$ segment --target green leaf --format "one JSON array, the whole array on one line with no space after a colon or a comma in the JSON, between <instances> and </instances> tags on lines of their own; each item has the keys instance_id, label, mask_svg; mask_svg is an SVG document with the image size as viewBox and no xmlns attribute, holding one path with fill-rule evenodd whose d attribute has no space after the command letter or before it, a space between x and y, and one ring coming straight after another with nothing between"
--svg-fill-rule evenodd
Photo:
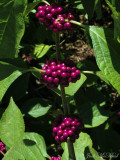
<instances>
[{"instance_id":1,"label":"green leaf","mask_svg":"<svg viewBox=\"0 0 120 160\"><path fill-rule=\"evenodd\" d=\"M75 94L85 81L86 80L86 76L83 74L81 74L81 78L75 83L70 83L68 87L65 87L65 91L66 95L73 96ZM59 86L58 89L54 90L53 91L60 96L61 95L60 88Z\"/></svg>"},{"instance_id":2,"label":"green leaf","mask_svg":"<svg viewBox=\"0 0 120 160\"><path fill-rule=\"evenodd\" d=\"M18 143L9 150L5 155L3 159L4 160L19 160L17 159L22 160L46 160L45 156L46 157L49 157L46 151L46 146L44 140L42 136L36 133L25 133L25 137L24 135L23 141Z\"/></svg>"},{"instance_id":3,"label":"green leaf","mask_svg":"<svg viewBox=\"0 0 120 160\"><path fill-rule=\"evenodd\" d=\"M31 11L33 9L42 1L37 1L39 2L29 3L28 4L28 5L24 15L26 17Z\"/></svg>"},{"instance_id":4,"label":"green leaf","mask_svg":"<svg viewBox=\"0 0 120 160\"><path fill-rule=\"evenodd\" d=\"M78 140L76 140L76 142L74 144L74 148L75 152L76 160L85 160L90 158L96 160L103 160L103 158L99 157L98 153L97 152L92 146L92 144L93 146L92 141L89 135L85 133L81 132L79 136L80 136ZM62 143L62 147L64 148L64 152L62 156L62 160L69 160L68 154L68 150L67 143Z\"/></svg>"},{"instance_id":5,"label":"green leaf","mask_svg":"<svg viewBox=\"0 0 120 160\"><path fill-rule=\"evenodd\" d=\"M113 86L118 92L119 94L120 92L120 62L119 64L120 55L119 53L120 47L119 43L113 39L113 34L112 30L106 29L108 30L106 30L101 27L90 26L89 30L91 38L92 38L93 47L95 52L96 61L99 68L103 73L105 76Z\"/></svg>"},{"instance_id":6,"label":"green leaf","mask_svg":"<svg viewBox=\"0 0 120 160\"><path fill-rule=\"evenodd\" d=\"M13 58L18 56L18 49L20 41L24 33L25 27L24 21L23 14L26 8L27 4L27 0L10 0L12 1L6 0L2 0L2 2L0 2L0 37L0 57L3 58Z\"/></svg>"},{"instance_id":7,"label":"green leaf","mask_svg":"<svg viewBox=\"0 0 120 160\"><path fill-rule=\"evenodd\" d=\"M36 58L41 58L48 52L51 47L50 45L40 44L41 45L36 45L34 51L34 53L33 53Z\"/></svg>"},{"instance_id":8,"label":"green leaf","mask_svg":"<svg viewBox=\"0 0 120 160\"><path fill-rule=\"evenodd\" d=\"M69 87L66 87L65 89L65 93L68 95L73 96L75 94L85 81L86 80L86 76L83 74L81 74L81 78L75 83L70 83Z\"/></svg>"},{"instance_id":9,"label":"green leaf","mask_svg":"<svg viewBox=\"0 0 120 160\"><path fill-rule=\"evenodd\" d=\"M7 108L3 114L1 119L0 122L0 135L1 139L5 145L9 146L7 147L12 147L14 145L19 141L22 140L24 133L25 128L24 123L23 117L19 109L14 102L12 98L11 98L10 102Z\"/></svg>"},{"instance_id":10,"label":"green leaf","mask_svg":"<svg viewBox=\"0 0 120 160\"><path fill-rule=\"evenodd\" d=\"M22 69L17 67L5 62L1 62L0 60L0 103L2 99L7 90L14 81L20 76L24 73L25 73L25 70Z\"/></svg>"},{"instance_id":11,"label":"green leaf","mask_svg":"<svg viewBox=\"0 0 120 160\"><path fill-rule=\"evenodd\" d=\"M120 24L120 12L117 12L117 7L119 7L120 9L120 2L118 3L116 3L118 1L116 0L116 2L113 2L117 4L114 6L114 3L113 5L108 1L110 0L106 0L106 2L111 9L114 17L114 38L118 40L120 43L120 26L119 28Z\"/></svg>"},{"instance_id":12,"label":"green leaf","mask_svg":"<svg viewBox=\"0 0 120 160\"><path fill-rule=\"evenodd\" d=\"M23 104L21 110L22 108L23 113L27 114L35 118L37 118L46 114L47 114L47 113L52 106L50 101L42 98L35 98L31 99L27 101Z\"/></svg>"},{"instance_id":13,"label":"green leaf","mask_svg":"<svg viewBox=\"0 0 120 160\"><path fill-rule=\"evenodd\" d=\"M76 112L79 113L80 116L83 120L85 127L88 128L96 127L100 125L106 121L109 117L109 115L108 111L106 111L103 107L104 104L105 106L105 99L103 95L100 91L97 91L97 89L90 87L92 88L88 88L86 92L81 91L83 90L78 91L76 95L75 94L76 108Z\"/></svg>"}]
</instances>

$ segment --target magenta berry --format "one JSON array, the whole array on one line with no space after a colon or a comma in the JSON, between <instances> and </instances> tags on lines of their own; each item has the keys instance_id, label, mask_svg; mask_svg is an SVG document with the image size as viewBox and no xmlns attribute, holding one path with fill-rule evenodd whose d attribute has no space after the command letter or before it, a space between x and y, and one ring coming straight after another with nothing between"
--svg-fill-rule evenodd
<instances>
[{"instance_id":1,"label":"magenta berry","mask_svg":"<svg viewBox=\"0 0 120 160\"><path fill-rule=\"evenodd\" d=\"M54 128L53 126L53 136L54 136L56 141L60 143L65 142L66 142L68 137L69 137L71 142L74 143L76 139L80 138L79 137L79 134L83 128L83 123L81 119L79 118L78 114L73 114L68 117L64 117L61 115L57 117L56 118L53 124Z\"/></svg>"},{"instance_id":2,"label":"magenta berry","mask_svg":"<svg viewBox=\"0 0 120 160\"><path fill-rule=\"evenodd\" d=\"M71 25L70 20L73 20L74 18L74 17L71 13L67 14L65 13L64 8L63 8L59 6L55 3L51 5L49 5L39 6L38 8L38 12L36 14L36 18L38 18L40 23L44 23L45 27L49 28L51 30L56 33L60 32L69 31L70 31L72 27L72 23Z\"/></svg>"},{"instance_id":3,"label":"magenta berry","mask_svg":"<svg viewBox=\"0 0 120 160\"><path fill-rule=\"evenodd\" d=\"M6 149L3 143L1 141L0 144L0 149L3 153Z\"/></svg>"},{"instance_id":4,"label":"magenta berry","mask_svg":"<svg viewBox=\"0 0 120 160\"><path fill-rule=\"evenodd\" d=\"M59 61L58 63L56 59L52 59L54 60L47 61L47 63L42 67L42 70L46 71L44 72L46 73L41 73L41 77L40 82L46 84L49 89L56 89L60 83L63 87L68 87L70 82L75 83L79 78L80 80L80 71L74 66L75 67L71 66L73 67L67 66L68 61L67 63L67 61L61 62Z\"/></svg>"},{"instance_id":5,"label":"magenta berry","mask_svg":"<svg viewBox=\"0 0 120 160\"><path fill-rule=\"evenodd\" d=\"M52 160L61 160L61 158L59 157L55 157L53 156L49 159Z\"/></svg>"},{"instance_id":6,"label":"magenta berry","mask_svg":"<svg viewBox=\"0 0 120 160\"><path fill-rule=\"evenodd\" d=\"M62 7L58 7L57 9L57 13L60 14L61 14L63 10Z\"/></svg>"}]
</instances>

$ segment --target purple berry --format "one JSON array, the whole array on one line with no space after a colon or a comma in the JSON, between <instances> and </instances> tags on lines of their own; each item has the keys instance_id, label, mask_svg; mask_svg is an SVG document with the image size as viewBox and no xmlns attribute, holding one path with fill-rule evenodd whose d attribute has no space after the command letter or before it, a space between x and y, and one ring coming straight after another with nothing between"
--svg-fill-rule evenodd
<instances>
[{"instance_id":1,"label":"purple berry","mask_svg":"<svg viewBox=\"0 0 120 160\"><path fill-rule=\"evenodd\" d=\"M52 67L51 65L51 70L54 71L56 71L57 68L54 64Z\"/></svg>"},{"instance_id":2,"label":"purple berry","mask_svg":"<svg viewBox=\"0 0 120 160\"><path fill-rule=\"evenodd\" d=\"M49 6L45 8L45 12L48 13L50 13L52 8L53 7Z\"/></svg>"},{"instance_id":3,"label":"purple berry","mask_svg":"<svg viewBox=\"0 0 120 160\"><path fill-rule=\"evenodd\" d=\"M68 14L68 20L74 20L74 16L72 14Z\"/></svg>"},{"instance_id":4,"label":"purple berry","mask_svg":"<svg viewBox=\"0 0 120 160\"><path fill-rule=\"evenodd\" d=\"M57 72L53 71L55 72L52 72L52 77L57 77Z\"/></svg>"},{"instance_id":5,"label":"purple berry","mask_svg":"<svg viewBox=\"0 0 120 160\"><path fill-rule=\"evenodd\" d=\"M76 124L76 121L72 121L71 124L73 126L77 125Z\"/></svg>"},{"instance_id":6,"label":"purple berry","mask_svg":"<svg viewBox=\"0 0 120 160\"><path fill-rule=\"evenodd\" d=\"M47 19L52 19L52 14L50 13L49 12L46 16Z\"/></svg>"},{"instance_id":7,"label":"purple berry","mask_svg":"<svg viewBox=\"0 0 120 160\"><path fill-rule=\"evenodd\" d=\"M66 29L70 29L71 25L71 23L70 22L66 22L65 24L64 22L64 28Z\"/></svg>"},{"instance_id":8,"label":"purple berry","mask_svg":"<svg viewBox=\"0 0 120 160\"><path fill-rule=\"evenodd\" d=\"M62 130L58 130L57 135L60 136L64 133L63 132Z\"/></svg>"},{"instance_id":9,"label":"purple berry","mask_svg":"<svg viewBox=\"0 0 120 160\"><path fill-rule=\"evenodd\" d=\"M53 82L57 84L59 83L59 78L54 78Z\"/></svg>"},{"instance_id":10,"label":"purple berry","mask_svg":"<svg viewBox=\"0 0 120 160\"><path fill-rule=\"evenodd\" d=\"M49 75L51 75L52 71L50 68L46 70L46 74Z\"/></svg>"},{"instance_id":11,"label":"purple berry","mask_svg":"<svg viewBox=\"0 0 120 160\"><path fill-rule=\"evenodd\" d=\"M51 66L55 66L57 64L55 62L51 62L50 65Z\"/></svg>"},{"instance_id":12,"label":"purple berry","mask_svg":"<svg viewBox=\"0 0 120 160\"><path fill-rule=\"evenodd\" d=\"M64 24L65 23L65 19L64 18L60 18L60 23Z\"/></svg>"},{"instance_id":13,"label":"purple berry","mask_svg":"<svg viewBox=\"0 0 120 160\"><path fill-rule=\"evenodd\" d=\"M66 127L65 123L62 123L61 126L62 130L63 129Z\"/></svg>"},{"instance_id":14,"label":"purple berry","mask_svg":"<svg viewBox=\"0 0 120 160\"><path fill-rule=\"evenodd\" d=\"M60 14L61 14L63 10L62 7L58 7L57 9L57 13Z\"/></svg>"},{"instance_id":15,"label":"purple berry","mask_svg":"<svg viewBox=\"0 0 120 160\"><path fill-rule=\"evenodd\" d=\"M77 71L76 70L76 67L72 67L71 70L73 72Z\"/></svg>"},{"instance_id":16,"label":"purple berry","mask_svg":"<svg viewBox=\"0 0 120 160\"><path fill-rule=\"evenodd\" d=\"M39 6L38 9L38 11L43 10L44 10L44 6Z\"/></svg>"},{"instance_id":17,"label":"purple berry","mask_svg":"<svg viewBox=\"0 0 120 160\"><path fill-rule=\"evenodd\" d=\"M58 23L59 25L58 21L55 20L53 23L54 27L57 27Z\"/></svg>"},{"instance_id":18,"label":"purple berry","mask_svg":"<svg viewBox=\"0 0 120 160\"><path fill-rule=\"evenodd\" d=\"M45 12L42 10L41 10L38 12L40 17L45 17Z\"/></svg>"},{"instance_id":19,"label":"purple berry","mask_svg":"<svg viewBox=\"0 0 120 160\"><path fill-rule=\"evenodd\" d=\"M68 137L68 133L66 132L64 132L63 135L63 137L66 137L64 138Z\"/></svg>"},{"instance_id":20,"label":"purple berry","mask_svg":"<svg viewBox=\"0 0 120 160\"><path fill-rule=\"evenodd\" d=\"M59 136L55 136L55 140L58 141L59 141Z\"/></svg>"},{"instance_id":21,"label":"purple berry","mask_svg":"<svg viewBox=\"0 0 120 160\"><path fill-rule=\"evenodd\" d=\"M72 125L71 130L75 131L77 129L75 128L77 127L73 126Z\"/></svg>"},{"instance_id":22,"label":"purple berry","mask_svg":"<svg viewBox=\"0 0 120 160\"><path fill-rule=\"evenodd\" d=\"M67 76L67 74L68 73L65 72L61 73L61 77L64 78L68 77Z\"/></svg>"},{"instance_id":23,"label":"purple berry","mask_svg":"<svg viewBox=\"0 0 120 160\"><path fill-rule=\"evenodd\" d=\"M63 28L63 25L60 23L57 24L57 29L60 30L64 29Z\"/></svg>"},{"instance_id":24,"label":"purple berry","mask_svg":"<svg viewBox=\"0 0 120 160\"><path fill-rule=\"evenodd\" d=\"M61 76L61 70L57 70L58 77L59 76Z\"/></svg>"},{"instance_id":25,"label":"purple berry","mask_svg":"<svg viewBox=\"0 0 120 160\"><path fill-rule=\"evenodd\" d=\"M64 66L62 66L61 69L62 72L66 72L67 68Z\"/></svg>"},{"instance_id":26,"label":"purple berry","mask_svg":"<svg viewBox=\"0 0 120 160\"><path fill-rule=\"evenodd\" d=\"M72 72L71 74L71 78L76 78L77 75L76 72Z\"/></svg>"},{"instance_id":27,"label":"purple berry","mask_svg":"<svg viewBox=\"0 0 120 160\"><path fill-rule=\"evenodd\" d=\"M55 128L54 126L53 131L55 134L58 130L58 128L56 127Z\"/></svg>"},{"instance_id":28,"label":"purple berry","mask_svg":"<svg viewBox=\"0 0 120 160\"><path fill-rule=\"evenodd\" d=\"M39 18L39 13L36 13L36 18Z\"/></svg>"},{"instance_id":29,"label":"purple berry","mask_svg":"<svg viewBox=\"0 0 120 160\"><path fill-rule=\"evenodd\" d=\"M54 15L58 14L57 13L57 10L54 8L51 9L51 14Z\"/></svg>"},{"instance_id":30,"label":"purple berry","mask_svg":"<svg viewBox=\"0 0 120 160\"><path fill-rule=\"evenodd\" d=\"M65 121L65 125L68 126L70 126L71 122L70 124L70 121L66 120L68 121Z\"/></svg>"},{"instance_id":31,"label":"purple berry","mask_svg":"<svg viewBox=\"0 0 120 160\"><path fill-rule=\"evenodd\" d=\"M57 19L63 18L63 15L59 15L58 14Z\"/></svg>"},{"instance_id":32,"label":"purple berry","mask_svg":"<svg viewBox=\"0 0 120 160\"><path fill-rule=\"evenodd\" d=\"M80 70L77 70L75 71L77 75L80 75Z\"/></svg>"},{"instance_id":33,"label":"purple berry","mask_svg":"<svg viewBox=\"0 0 120 160\"><path fill-rule=\"evenodd\" d=\"M68 135L71 136L74 134L73 131L74 130L68 130Z\"/></svg>"},{"instance_id":34,"label":"purple berry","mask_svg":"<svg viewBox=\"0 0 120 160\"><path fill-rule=\"evenodd\" d=\"M52 77L48 77L47 80L48 83L50 83L54 80L53 79Z\"/></svg>"}]
</instances>

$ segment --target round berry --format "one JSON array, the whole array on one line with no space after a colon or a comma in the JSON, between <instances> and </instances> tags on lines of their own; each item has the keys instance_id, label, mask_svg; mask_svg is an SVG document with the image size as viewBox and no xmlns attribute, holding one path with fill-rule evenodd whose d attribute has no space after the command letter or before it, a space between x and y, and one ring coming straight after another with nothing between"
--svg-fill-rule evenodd
<instances>
[{"instance_id":1,"label":"round berry","mask_svg":"<svg viewBox=\"0 0 120 160\"><path fill-rule=\"evenodd\" d=\"M48 13L50 13L52 8L53 7L49 6L45 8L45 12Z\"/></svg>"},{"instance_id":2,"label":"round berry","mask_svg":"<svg viewBox=\"0 0 120 160\"><path fill-rule=\"evenodd\" d=\"M54 78L53 82L57 84L59 83L59 78Z\"/></svg>"},{"instance_id":3,"label":"round berry","mask_svg":"<svg viewBox=\"0 0 120 160\"><path fill-rule=\"evenodd\" d=\"M55 72L52 72L52 77L57 77L57 72L53 71Z\"/></svg>"},{"instance_id":4,"label":"round berry","mask_svg":"<svg viewBox=\"0 0 120 160\"><path fill-rule=\"evenodd\" d=\"M57 9L57 13L60 14L61 14L63 10L62 7L58 7Z\"/></svg>"},{"instance_id":5,"label":"round berry","mask_svg":"<svg viewBox=\"0 0 120 160\"><path fill-rule=\"evenodd\" d=\"M49 12L46 16L47 19L52 19L52 14L50 13Z\"/></svg>"},{"instance_id":6,"label":"round berry","mask_svg":"<svg viewBox=\"0 0 120 160\"><path fill-rule=\"evenodd\" d=\"M49 75L51 75L52 71L50 68L46 70L46 74Z\"/></svg>"},{"instance_id":7,"label":"round berry","mask_svg":"<svg viewBox=\"0 0 120 160\"><path fill-rule=\"evenodd\" d=\"M68 133L66 132L64 132L63 135L63 137L66 137L64 138L68 137Z\"/></svg>"},{"instance_id":8,"label":"round berry","mask_svg":"<svg viewBox=\"0 0 120 160\"><path fill-rule=\"evenodd\" d=\"M71 78L76 78L77 75L76 72L72 72L71 74Z\"/></svg>"},{"instance_id":9,"label":"round berry","mask_svg":"<svg viewBox=\"0 0 120 160\"><path fill-rule=\"evenodd\" d=\"M51 65L51 70L54 71L58 68L54 65L52 67Z\"/></svg>"},{"instance_id":10,"label":"round berry","mask_svg":"<svg viewBox=\"0 0 120 160\"><path fill-rule=\"evenodd\" d=\"M72 14L68 14L68 20L74 20L74 16Z\"/></svg>"},{"instance_id":11,"label":"round berry","mask_svg":"<svg viewBox=\"0 0 120 160\"><path fill-rule=\"evenodd\" d=\"M63 25L60 23L57 24L57 29L60 30L64 29L63 28Z\"/></svg>"},{"instance_id":12,"label":"round berry","mask_svg":"<svg viewBox=\"0 0 120 160\"><path fill-rule=\"evenodd\" d=\"M64 133L63 132L62 130L58 130L57 135L60 136Z\"/></svg>"},{"instance_id":13,"label":"round berry","mask_svg":"<svg viewBox=\"0 0 120 160\"><path fill-rule=\"evenodd\" d=\"M80 70L77 70L75 71L77 75L80 75Z\"/></svg>"},{"instance_id":14,"label":"round berry","mask_svg":"<svg viewBox=\"0 0 120 160\"><path fill-rule=\"evenodd\" d=\"M45 12L42 10L41 10L38 12L40 17L44 17L45 16Z\"/></svg>"},{"instance_id":15,"label":"round berry","mask_svg":"<svg viewBox=\"0 0 120 160\"><path fill-rule=\"evenodd\" d=\"M58 14L57 19L59 19L63 18L63 15L59 15Z\"/></svg>"},{"instance_id":16,"label":"round berry","mask_svg":"<svg viewBox=\"0 0 120 160\"><path fill-rule=\"evenodd\" d=\"M68 130L68 135L71 136L74 134L73 131L74 130Z\"/></svg>"},{"instance_id":17,"label":"round berry","mask_svg":"<svg viewBox=\"0 0 120 160\"><path fill-rule=\"evenodd\" d=\"M71 23L70 22L66 22L65 24L64 22L64 28L66 29L70 29L71 25Z\"/></svg>"},{"instance_id":18,"label":"round berry","mask_svg":"<svg viewBox=\"0 0 120 160\"><path fill-rule=\"evenodd\" d=\"M55 140L58 141L59 141L59 136L55 136Z\"/></svg>"},{"instance_id":19,"label":"round berry","mask_svg":"<svg viewBox=\"0 0 120 160\"><path fill-rule=\"evenodd\" d=\"M65 72L61 73L61 77L64 78L68 77L67 76L67 74L68 73Z\"/></svg>"},{"instance_id":20,"label":"round berry","mask_svg":"<svg viewBox=\"0 0 120 160\"><path fill-rule=\"evenodd\" d=\"M66 120L68 121L65 121L65 125L68 126L70 126L71 122L70 124L70 121Z\"/></svg>"},{"instance_id":21,"label":"round berry","mask_svg":"<svg viewBox=\"0 0 120 160\"><path fill-rule=\"evenodd\" d=\"M55 128L54 126L53 131L55 134L58 130L58 128L56 127Z\"/></svg>"},{"instance_id":22,"label":"round berry","mask_svg":"<svg viewBox=\"0 0 120 160\"><path fill-rule=\"evenodd\" d=\"M65 23L65 19L64 18L60 18L60 23L64 24Z\"/></svg>"},{"instance_id":23,"label":"round berry","mask_svg":"<svg viewBox=\"0 0 120 160\"><path fill-rule=\"evenodd\" d=\"M39 6L38 9L38 11L43 10L44 10L44 6Z\"/></svg>"},{"instance_id":24,"label":"round berry","mask_svg":"<svg viewBox=\"0 0 120 160\"><path fill-rule=\"evenodd\" d=\"M57 13L57 10L54 8L51 9L51 14L54 15L58 14Z\"/></svg>"},{"instance_id":25,"label":"round berry","mask_svg":"<svg viewBox=\"0 0 120 160\"><path fill-rule=\"evenodd\" d=\"M62 66L61 69L62 72L66 72L67 68L64 66Z\"/></svg>"},{"instance_id":26,"label":"round berry","mask_svg":"<svg viewBox=\"0 0 120 160\"><path fill-rule=\"evenodd\" d=\"M61 76L61 70L57 70L57 75L60 76Z\"/></svg>"},{"instance_id":27,"label":"round berry","mask_svg":"<svg viewBox=\"0 0 120 160\"><path fill-rule=\"evenodd\" d=\"M48 83L50 83L54 80L53 79L52 77L48 77L47 80Z\"/></svg>"},{"instance_id":28,"label":"round berry","mask_svg":"<svg viewBox=\"0 0 120 160\"><path fill-rule=\"evenodd\" d=\"M66 127L65 123L62 123L61 126L62 130L63 129Z\"/></svg>"}]
</instances>

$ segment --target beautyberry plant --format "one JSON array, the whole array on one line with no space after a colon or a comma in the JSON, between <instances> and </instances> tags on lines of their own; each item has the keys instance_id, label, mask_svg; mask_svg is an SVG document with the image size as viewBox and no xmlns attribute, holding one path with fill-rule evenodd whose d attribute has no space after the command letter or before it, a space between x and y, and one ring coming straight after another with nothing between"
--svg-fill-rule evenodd
<instances>
[{"instance_id":1,"label":"beautyberry plant","mask_svg":"<svg viewBox=\"0 0 120 160\"><path fill-rule=\"evenodd\" d=\"M120 152L120 136L119 134L120 120L120 57L119 53L120 49L120 2L112 0L97 0L93 1L87 0L79 0L71 1L47 0L2 0L0 3L0 160L83 160L87 159L102 160L110 160L114 159L119 160Z\"/></svg>"},{"instance_id":2,"label":"beautyberry plant","mask_svg":"<svg viewBox=\"0 0 120 160\"><path fill-rule=\"evenodd\" d=\"M74 20L74 16L70 13L66 13L63 8L59 6L55 3L51 4L53 5L49 5L39 6L38 9L38 13L37 11L36 16L39 20L41 24L42 23L48 28L54 32L59 33L57 32L71 31L73 27L71 23L70 24L70 20Z\"/></svg>"}]
</instances>

